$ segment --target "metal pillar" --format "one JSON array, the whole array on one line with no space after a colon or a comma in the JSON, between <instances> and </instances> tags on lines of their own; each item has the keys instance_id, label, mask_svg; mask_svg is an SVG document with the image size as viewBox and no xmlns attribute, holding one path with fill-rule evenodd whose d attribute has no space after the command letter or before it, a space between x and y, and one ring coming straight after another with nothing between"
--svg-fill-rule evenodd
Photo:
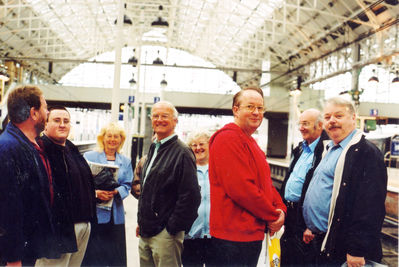
<instances>
[{"instance_id":1,"label":"metal pillar","mask_svg":"<svg viewBox=\"0 0 399 267\"><path fill-rule=\"evenodd\" d=\"M117 30L115 42L115 53L114 76L114 83L112 92L111 115L111 121L116 122L118 121L119 110L120 96L120 79L121 65L122 43L122 29L123 25L124 5L124 0L119 0L118 7Z\"/></svg>"}]
</instances>

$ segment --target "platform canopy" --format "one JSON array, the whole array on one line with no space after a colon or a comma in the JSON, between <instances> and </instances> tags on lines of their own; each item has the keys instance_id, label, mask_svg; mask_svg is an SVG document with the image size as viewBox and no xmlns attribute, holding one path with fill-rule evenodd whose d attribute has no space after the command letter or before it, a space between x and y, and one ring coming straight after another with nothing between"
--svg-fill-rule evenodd
<instances>
[{"instance_id":1,"label":"platform canopy","mask_svg":"<svg viewBox=\"0 0 399 267\"><path fill-rule=\"evenodd\" d=\"M125 0L124 11L123 41L125 46L136 47L143 45L156 45L183 50L207 60L233 76L235 68L239 73L236 78L239 84L251 80L259 80L263 61L270 62L270 71L278 73L283 73L298 66L308 63L357 40L398 23L399 6L397 0L381 0L375 1L353 0L202 0ZM97 55L114 49L117 31L117 21L119 1L115 0L0 0L0 59L19 61L32 71L50 81L57 82L76 65Z\"/></svg>"}]
</instances>

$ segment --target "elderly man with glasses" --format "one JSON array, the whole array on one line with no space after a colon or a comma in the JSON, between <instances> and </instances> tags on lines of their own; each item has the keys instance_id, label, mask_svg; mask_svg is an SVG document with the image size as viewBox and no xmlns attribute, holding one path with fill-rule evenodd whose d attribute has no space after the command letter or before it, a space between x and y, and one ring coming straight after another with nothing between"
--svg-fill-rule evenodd
<instances>
[{"instance_id":1,"label":"elderly man with glasses","mask_svg":"<svg viewBox=\"0 0 399 267\"><path fill-rule=\"evenodd\" d=\"M201 198L197 177L194 153L189 147L179 140L175 132L175 128L178 121L178 114L176 109L169 101L159 101L152 108L151 116L153 129L156 135L155 141L151 144L146 161L143 168L143 177L140 181L141 191L139 199L138 214L139 233L140 237L139 244L140 266L181 266L181 255L183 248L184 231L188 232L198 215L197 212Z\"/></svg>"},{"instance_id":2,"label":"elderly man with glasses","mask_svg":"<svg viewBox=\"0 0 399 267\"><path fill-rule=\"evenodd\" d=\"M281 239L281 266L296 266L305 264L307 247L302 240L302 236L306 226L302 214L302 207L305 194L312 177L314 171L321 159L324 150L323 143L328 137L326 133L323 129L323 118L320 111L316 109L307 109L300 115L298 127L304 140L292 151L291 162L286 176L284 180L280 191L287 208L287 217L285 221L285 232Z\"/></svg>"}]
</instances>

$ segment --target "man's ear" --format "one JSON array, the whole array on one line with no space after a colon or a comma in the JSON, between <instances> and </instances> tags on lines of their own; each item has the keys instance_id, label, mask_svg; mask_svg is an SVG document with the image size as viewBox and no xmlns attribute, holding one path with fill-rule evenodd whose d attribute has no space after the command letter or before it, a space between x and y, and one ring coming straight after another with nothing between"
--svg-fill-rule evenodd
<instances>
[{"instance_id":1,"label":"man's ear","mask_svg":"<svg viewBox=\"0 0 399 267\"><path fill-rule=\"evenodd\" d=\"M239 108L238 106L233 106L232 109L234 117L238 117L237 116L236 114Z\"/></svg>"},{"instance_id":2,"label":"man's ear","mask_svg":"<svg viewBox=\"0 0 399 267\"><path fill-rule=\"evenodd\" d=\"M30 110L30 117L34 120L36 120L38 117L38 111L33 107L31 107Z\"/></svg>"}]
</instances>

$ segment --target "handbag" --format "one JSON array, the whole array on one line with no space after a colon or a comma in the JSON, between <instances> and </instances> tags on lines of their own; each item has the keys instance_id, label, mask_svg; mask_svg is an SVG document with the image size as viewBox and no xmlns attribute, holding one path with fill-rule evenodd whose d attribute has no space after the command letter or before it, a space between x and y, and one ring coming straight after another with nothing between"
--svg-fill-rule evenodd
<instances>
[{"instance_id":1,"label":"handbag","mask_svg":"<svg viewBox=\"0 0 399 267\"><path fill-rule=\"evenodd\" d=\"M266 266L269 267L279 267L281 262L281 256L280 239L284 232L284 226L282 226L279 231L275 233L274 233L271 237L269 232L267 232L266 237Z\"/></svg>"},{"instance_id":2,"label":"handbag","mask_svg":"<svg viewBox=\"0 0 399 267\"><path fill-rule=\"evenodd\" d=\"M115 180L114 176L113 169L105 167L99 172L99 173L94 176L94 186L96 190L100 190L111 191L118 187L119 185L117 181Z\"/></svg>"}]
</instances>

